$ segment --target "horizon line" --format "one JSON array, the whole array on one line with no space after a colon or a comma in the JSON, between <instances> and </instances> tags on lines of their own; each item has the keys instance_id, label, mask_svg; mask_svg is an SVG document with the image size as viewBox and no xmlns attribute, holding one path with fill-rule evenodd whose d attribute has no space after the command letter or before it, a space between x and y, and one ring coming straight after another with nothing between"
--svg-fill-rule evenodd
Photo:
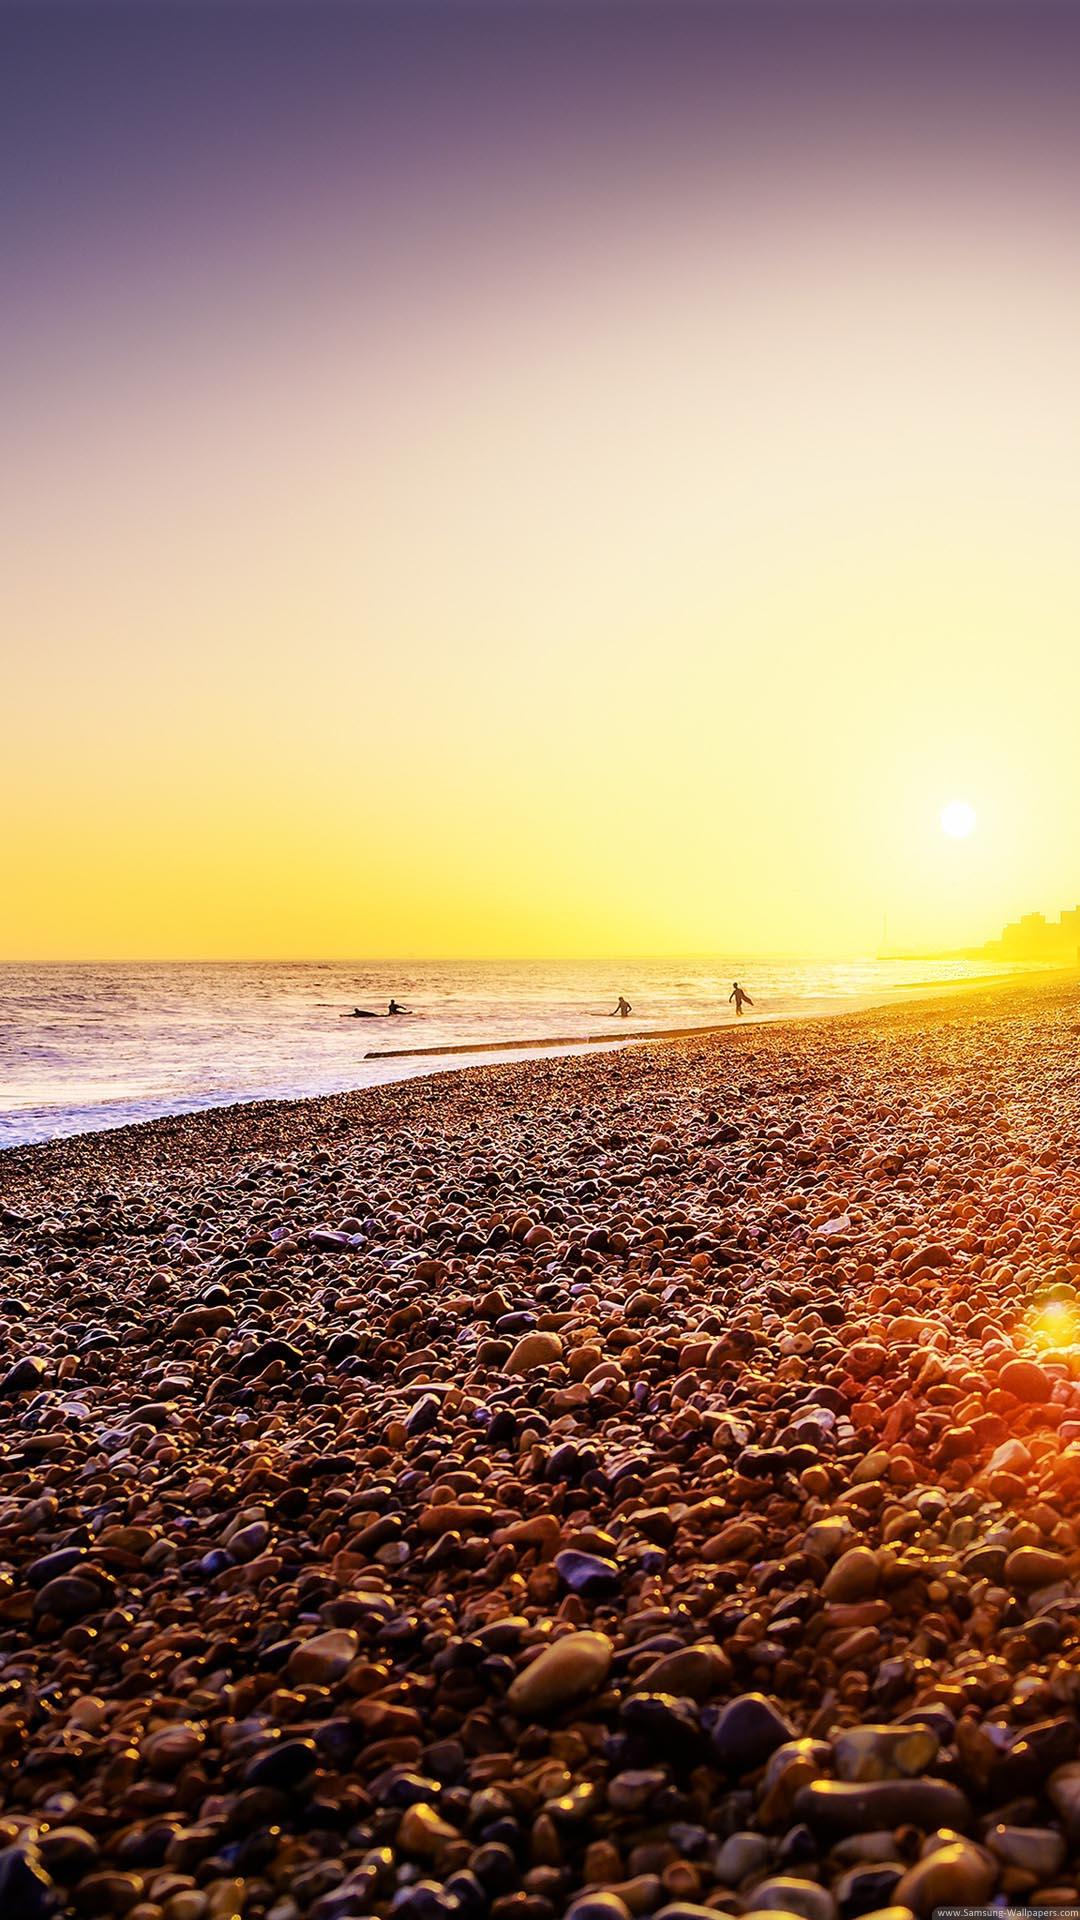
<instances>
[{"instance_id":1,"label":"horizon line","mask_svg":"<svg viewBox=\"0 0 1080 1920\"><path fill-rule=\"evenodd\" d=\"M683 949L682 950L538 953L534 952L434 954L385 953L345 955L309 954L283 955L101 955L0 958L0 967L129 966L303 966L582 964L730 960L734 949ZM999 935L990 940L949 947L920 946L883 952L879 949L746 948L739 951L749 961L784 960L850 960L960 959L978 952Z\"/></svg>"}]
</instances>

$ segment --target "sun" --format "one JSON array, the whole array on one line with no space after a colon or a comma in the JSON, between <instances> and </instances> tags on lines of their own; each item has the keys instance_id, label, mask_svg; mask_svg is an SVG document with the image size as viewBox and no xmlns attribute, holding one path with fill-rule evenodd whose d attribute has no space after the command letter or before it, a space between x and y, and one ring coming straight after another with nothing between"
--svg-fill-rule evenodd
<instances>
[{"instance_id":1,"label":"sun","mask_svg":"<svg viewBox=\"0 0 1080 1920\"><path fill-rule=\"evenodd\" d=\"M946 805L941 811L940 820L942 830L951 837L959 839L968 837L973 831L977 822L976 810L965 800L954 800Z\"/></svg>"}]
</instances>

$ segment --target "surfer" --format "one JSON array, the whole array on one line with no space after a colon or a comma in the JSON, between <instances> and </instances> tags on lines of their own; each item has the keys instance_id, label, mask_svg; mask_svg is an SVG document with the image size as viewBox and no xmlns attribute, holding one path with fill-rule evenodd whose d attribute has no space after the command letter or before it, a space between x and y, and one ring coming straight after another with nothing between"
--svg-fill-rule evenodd
<instances>
[{"instance_id":1,"label":"surfer","mask_svg":"<svg viewBox=\"0 0 1080 1920\"><path fill-rule=\"evenodd\" d=\"M397 1015L407 1015L411 1011L398 1003L393 998L389 1001L388 1008L388 1014L392 1016Z\"/></svg>"},{"instance_id":2,"label":"surfer","mask_svg":"<svg viewBox=\"0 0 1080 1920\"><path fill-rule=\"evenodd\" d=\"M734 1001L737 1015L741 1016L744 1004L753 1006L753 1001L747 992L740 985L736 980L733 984L733 989L729 997L729 1002Z\"/></svg>"},{"instance_id":3,"label":"surfer","mask_svg":"<svg viewBox=\"0 0 1080 1920\"><path fill-rule=\"evenodd\" d=\"M620 995L613 1013L612 1017L618 1016L624 1018L628 1017L633 1011L631 1004L624 996Z\"/></svg>"}]
</instances>

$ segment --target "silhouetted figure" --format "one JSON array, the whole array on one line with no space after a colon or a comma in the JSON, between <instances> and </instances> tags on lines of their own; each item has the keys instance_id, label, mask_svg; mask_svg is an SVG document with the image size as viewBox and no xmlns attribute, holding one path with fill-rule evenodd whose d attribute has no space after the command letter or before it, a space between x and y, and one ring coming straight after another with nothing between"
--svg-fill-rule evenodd
<instances>
[{"instance_id":1,"label":"silhouetted figure","mask_svg":"<svg viewBox=\"0 0 1080 1920\"><path fill-rule=\"evenodd\" d=\"M612 1017L618 1016L624 1018L628 1017L633 1011L631 1004L624 996L620 995Z\"/></svg>"},{"instance_id":2,"label":"silhouetted figure","mask_svg":"<svg viewBox=\"0 0 1080 1920\"><path fill-rule=\"evenodd\" d=\"M405 1015L410 1013L410 1010L397 1003L395 999L390 999L388 1007L388 1011L389 1015Z\"/></svg>"},{"instance_id":3,"label":"silhouetted figure","mask_svg":"<svg viewBox=\"0 0 1080 1920\"><path fill-rule=\"evenodd\" d=\"M753 1002L750 996L736 981L733 985L733 989L729 997L729 1002L734 1001L737 1015L741 1016L744 1004L753 1006Z\"/></svg>"}]
</instances>

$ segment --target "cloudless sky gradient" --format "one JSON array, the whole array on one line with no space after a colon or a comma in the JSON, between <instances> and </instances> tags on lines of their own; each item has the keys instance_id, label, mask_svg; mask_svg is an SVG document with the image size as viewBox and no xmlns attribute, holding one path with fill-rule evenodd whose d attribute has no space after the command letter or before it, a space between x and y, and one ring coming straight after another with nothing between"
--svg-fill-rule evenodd
<instances>
[{"instance_id":1,"label":"cloudless sky gradient","mask_svg":"<svg viewBox=\"0 0 1080 1920\"><path fill-rule=\"evenodd\" d=\"M36 3L0 12L0 164L4 831L0 958L872 952L882 937L909 946L977 941L1032 905L1052 912L1080 897L1080 385L1080 14L1023 0L1013 6L516 0L275 5ZM940 833L941 806L960 797L979 813L970 840Z\"/></svg>"}]
</instances>

